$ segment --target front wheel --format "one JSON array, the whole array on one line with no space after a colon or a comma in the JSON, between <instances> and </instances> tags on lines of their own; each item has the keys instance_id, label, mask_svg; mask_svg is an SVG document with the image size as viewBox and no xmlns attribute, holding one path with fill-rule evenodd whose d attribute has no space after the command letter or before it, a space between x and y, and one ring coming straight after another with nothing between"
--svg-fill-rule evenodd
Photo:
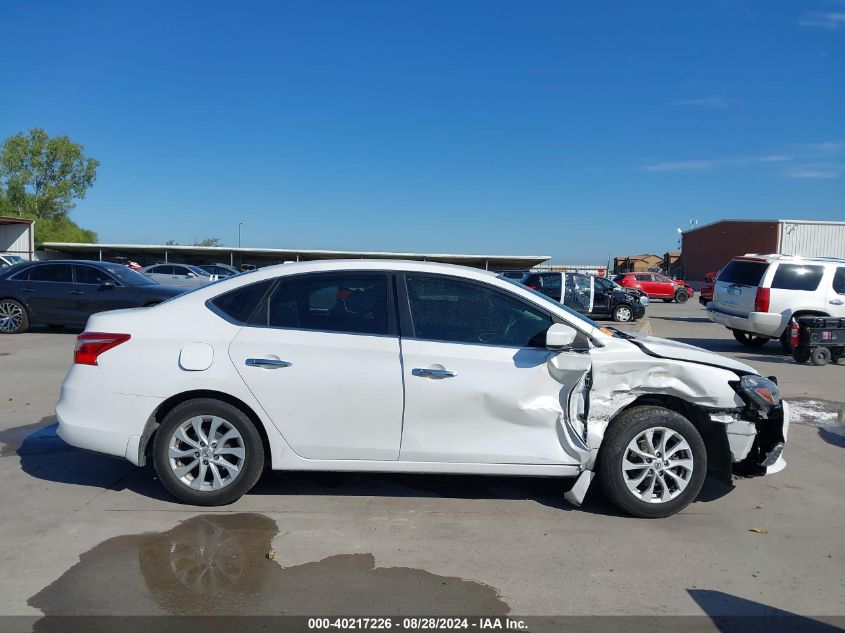
<instances>
[{"instance_id":1,"label":"front wheel","mask_svg":"<svg viewBox=\"0 0 845 633\"><path fill-rule=\"evenodd\" d=\"M5 334L13 334L26 332L29 326L29 318L25 307L17 301L12 299L4 299L0 301L0 333Z\"/></svg>"},{"instance_id":2,"label":"front wheel","mask_svg":"<svg viewBox=\"0 0 845 633\"><path fill-rule=\"evenodd\" d=\"M689 298L688 294L687 294L686 290L678 290L674 296L674 300L678 303L682 304L687 302Z\"/></svg>"},{"instance_id":3,"label":"front wheel","mask_svg":"<svg viewBox=\"0 0 845 633\"><path fill-rule=\"evenodd\" d=\"M759 347L766 344L769 339L764 337L759 336L752 333L739 330L732 330L733 334L736 340L745 346L754 347Z\"/></svg>"},{"instance_id":4,"label":"front wheel","mask_svg":"<svg viewBox=\"0 0 845 633\"><path fill-rule=\"evenodd\" d=\"M632 308L626 304L620 304L614 308L612 315L613 320L617 322L629 322L634 320L634 316Z\"/></svg>"},{"instance_id":5,"label":"front wheel","mask_svg":"<svg viewBox=\"0 0 845 633\"><path fill-rule=\"evenodd\" d=\"M613 421L604 437L600 451L598 474L605 493L614 504L627 513L644 518L661 518L679 512L695 499L703 484L707 470L707 456L703 440L693 424L677 412L659 406L640 406L625 411Z\"/></svg>"},{"instance_id":6,"label":"front wheel","mask_svg":"<svg viewBox=\"0 0 845 633\"><path fill-rule=\"evenodd\" d=\"M260 434L248 416L234 405L214 399L202 398L187 401L177 406L167 414L156 433L153 450L155 470L164 487L179 500L193 505L216 506L232 503L251 489L260 477L264 463L264 449Z\"/></svg>"}]
</instances>

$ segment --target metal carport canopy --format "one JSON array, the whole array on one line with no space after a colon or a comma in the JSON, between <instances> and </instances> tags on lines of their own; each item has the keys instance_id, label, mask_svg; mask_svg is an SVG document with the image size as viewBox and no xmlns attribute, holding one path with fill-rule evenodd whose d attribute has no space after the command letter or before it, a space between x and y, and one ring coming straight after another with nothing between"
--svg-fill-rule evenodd
<instances>
[{"instance_id":1,"label":"metal carport canopy","mask_svg":"<svg viewBox=\"0 0 845 633\"><path fill-rule=\"evenodd\" d=\"M111 256L146 255L160 255L163 260L174 254L191 257L207 257L210 261L228 261L231 256L264 260L270 263L289 261L303 261L329 259L398 259L441 262L494 269L526 269L547 262L551 256L492 255L426 253L364 251L346 251L272 248L221 247L166 245L112 244L47 242L42 245L43 249L74 255L83 254L92 259L104 259Z\"/></svg>"}]
</instances>

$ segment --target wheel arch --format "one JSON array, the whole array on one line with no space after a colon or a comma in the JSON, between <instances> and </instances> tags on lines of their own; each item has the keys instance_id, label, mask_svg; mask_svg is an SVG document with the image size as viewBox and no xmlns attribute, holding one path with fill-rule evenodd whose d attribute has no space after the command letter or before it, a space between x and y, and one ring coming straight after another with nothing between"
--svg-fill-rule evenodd
<instances>
[{"instance_id":1,"label":"wheel arch","mask_svg":"<svg viewBox=\"0 0 845 633\"><path fill-rule=\"evenodd\" d=\"M608 424L608 429L618 419L621 414L633 408L644 406L655 406L671 410L683 416L693 424L700 434L704 442L707 455L708 476L728 485L732 485L732 458L725 425L713 422L706 409L676 396L661 394L643 394L615 413ZM601 459L601 447L598 454Z\"/></svg>"},{"instance_id":2,"label":"wheel arch","mask_svg":"<svg viewBox=\"0 0 845 633\"><path fill-rule=\"evenodd\" d=\"M173 395L161 403L153 412L148 419L139 443L138 452L138 465L143 467L147 464L152 452L153 440L160 425L169 412L180 404L189 400L204 398L220 400L237 408L250 418L258 431L264 448L265 460L269 463L271 456L271 447L266 429L260 418L250 406L238 398L222 392L213 390L192 390Z\"/></svg>"}]
</instances>

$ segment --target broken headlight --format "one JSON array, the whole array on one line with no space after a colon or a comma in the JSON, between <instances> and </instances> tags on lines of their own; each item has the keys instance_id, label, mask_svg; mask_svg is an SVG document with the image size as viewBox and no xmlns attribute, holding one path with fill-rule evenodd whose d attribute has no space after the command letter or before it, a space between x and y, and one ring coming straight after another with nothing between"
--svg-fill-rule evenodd
<instances>
[{"instance_id":1,"label":"broken headlight","mask_svg":"<svg viewBox=\"0 0 845 633\"><path fill-rule=\"evenodd\" d=\"M761 409L768 410L781 404L781 400L778 387L773 381L758 375L744 375L739 382L739 391L746 396Z\"/></svg>"}]
</instances>

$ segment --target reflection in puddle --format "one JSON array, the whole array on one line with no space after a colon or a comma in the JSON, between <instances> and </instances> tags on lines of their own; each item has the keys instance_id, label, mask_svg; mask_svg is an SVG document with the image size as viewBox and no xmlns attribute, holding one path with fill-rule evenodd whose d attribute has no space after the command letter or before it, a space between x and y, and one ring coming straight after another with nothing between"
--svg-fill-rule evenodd
<instances>
[{"instance_id":1,"label":"reflection in puddle","mask_svg":"<svg viewBox=\"0 0 845 633\"><path fill-rule=\"evenodd\" d=\"M80 561L53 583L28 600L28 604L48 615L141 614L205 615L289 615L338 614L351 615L406 614L508 614L509 608L493 587L455 577L439 576L420 569L397 567L376 567L373 554L341 554L312 563L285 568L267 558L272 539L279 533L275 521L261 514L201 514L166 532L129 535L109 539L80 556Z\"/></svg>"}]
</instances>

